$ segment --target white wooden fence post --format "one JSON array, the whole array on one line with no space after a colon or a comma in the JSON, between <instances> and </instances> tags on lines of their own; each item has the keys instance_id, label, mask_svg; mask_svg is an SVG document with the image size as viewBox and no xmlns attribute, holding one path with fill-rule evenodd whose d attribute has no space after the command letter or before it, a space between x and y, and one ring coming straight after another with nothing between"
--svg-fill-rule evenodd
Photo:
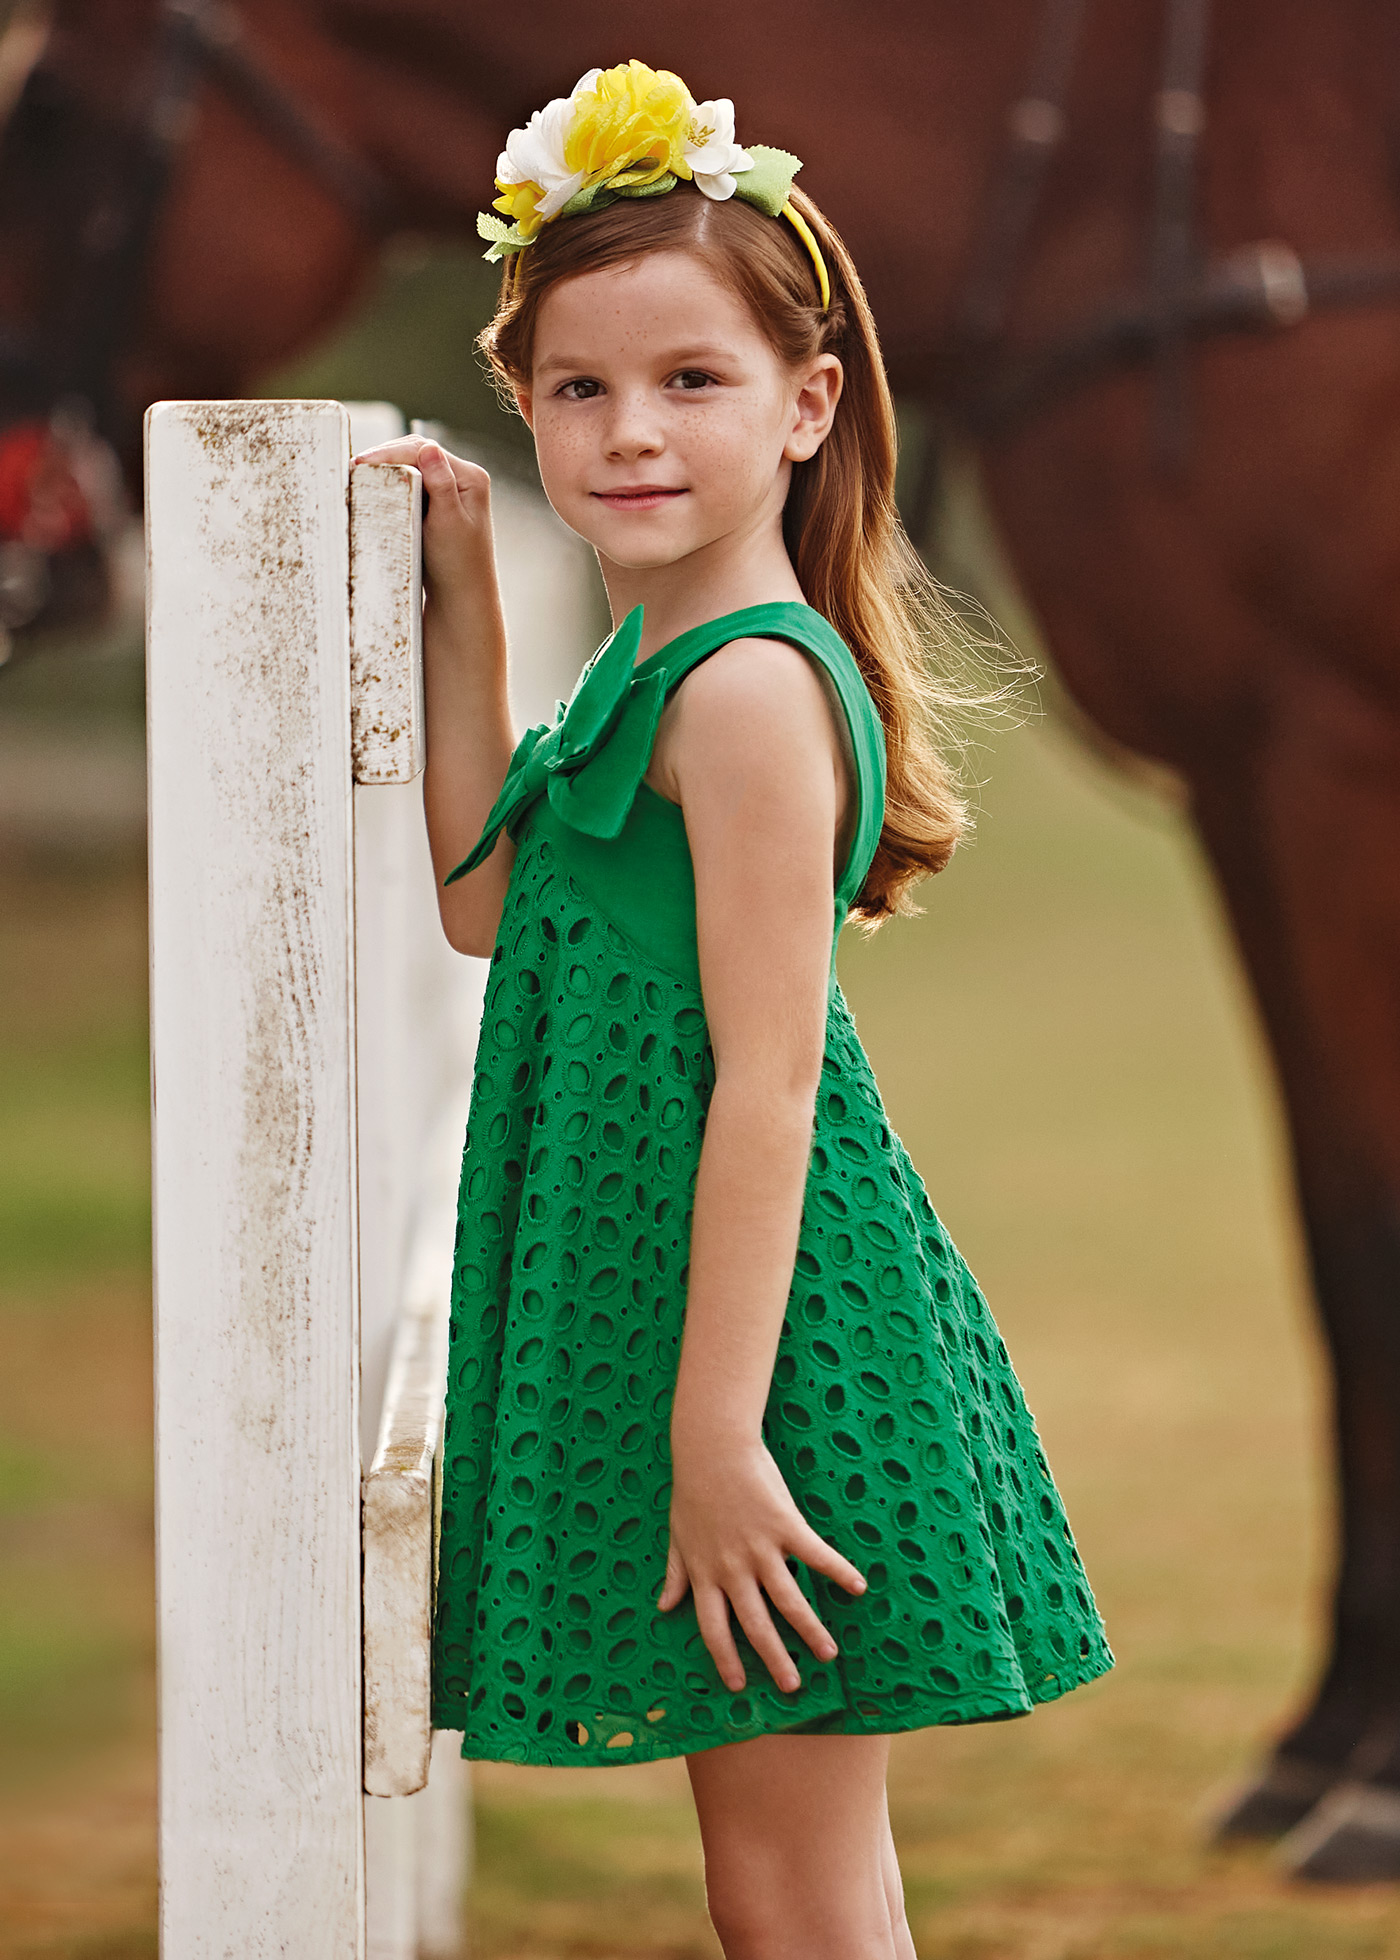
<instances>
[{"instance_id":1,"label":"white wooden fence post","mask_svg":"<svg viewBox=\"0 0 1400 1960\"><path fill-rule=\"evenodd\" d=\"M294 1955L300 1960L342 1960L362 1952L359 1455L355 1176L347 413L336 403L164 404L148 415L149 693L163 1956L165 1960Z\"/></svg>"},{"instance_id":2,"label":"white wooden fence post","mask_svg":"<svg viewBox=\"0 0 1400 1960\"><path fill-rule=\"evenodd\" d=\"M430 1738L427 1672L434 1506L457 1173L485 964L453 956L440 933L415 775L423 764L415 471L348 464L349 453L401 430L398 412L378 403L160 403L148 416L149 694L161 1760L162 1951L165 1960L284 1955L306 1960L434 1960L457 1952L469 1840L468 1785L455 1734ZM498 554L513 645L516 718L541 719L574 680L589 606L587 559L531 489L497 485Z\"/></svg>"}]
</instances>

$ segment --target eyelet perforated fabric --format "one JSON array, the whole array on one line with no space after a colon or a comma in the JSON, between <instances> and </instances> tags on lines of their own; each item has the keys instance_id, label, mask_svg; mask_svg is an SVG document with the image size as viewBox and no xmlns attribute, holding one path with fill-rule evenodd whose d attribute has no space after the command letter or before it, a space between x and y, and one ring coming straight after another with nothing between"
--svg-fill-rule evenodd
<instances>
[{"instance_id":1,"label":"eyelet perforated fabric","mask_svg":"<svg viewBox=\"0 0 1400 1960\"><path fill-rule=\"evenodd\" d=\"M834 1661L820 1664L774 1613L803 1685L781 1693L735 1623L748 1686L726 1689L700 1637L692 1600L658 1613L668 1548L669 1416L684 1319L691 1209L714 1065L699 988L620 930L595 882L570 871L568 830L553 819L524 824L486 991L463 1170L454 1280L433 1656L435 1726L461 1730L466 1757L546 1764L608 1764L684 1754L767 1731L880 1732L1014 1717L1106 1671L1113 1659L1035 1429L989 1309L891 1127L840 987L833 986L797 1258L764 1421L764 1436L804 1516L868 1578L858 1599L794 1560L790 1569L839 1643ZM629 861L627 828L615 844L618 875L664 877L651 824L646 867ZM667 850L678 877L687 845L678 812Z\"/></svg>"},{"instance_id":2,"label":"eyelet perforated fabric","mask_svg":"<svg viewBox=\"0 0 1400 1960\"><path fill-rule=\"evenodd\" d=\"M766 1417L765 1438L808 1521L867 1575L861 1599L794 1566L841 1649L827 1666L789 1639L804 1685L784 1695L739 1633L749 1687L738 1696L725 1689L701 1640L690 1599L664 1616L653 1608L667 1565L670 1406L683 1323L690 1210L713 1068L700 996L640 954L590 903L543 836L520 853L487 993L462 1184L444 1461L434 1723L463 1730L465 1755L527 1763L605 1763L675 1755L776 1728L877 1732L1014 1715L1103 1671L1110 1661L1088 1586L1020 1389L979 1290L938 1222L918 1175L892 1131L840 990L832 1000L798 1256Z\"/></svg>"}]
</instances>

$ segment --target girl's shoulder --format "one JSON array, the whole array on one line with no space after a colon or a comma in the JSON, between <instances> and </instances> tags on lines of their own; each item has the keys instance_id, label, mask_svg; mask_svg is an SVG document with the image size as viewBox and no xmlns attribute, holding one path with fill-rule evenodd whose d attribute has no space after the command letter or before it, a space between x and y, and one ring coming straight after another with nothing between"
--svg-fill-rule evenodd
<instances>
[{"instance_id":1,"label":"girl's shoulder","mask_svg":"<svg viewBox=\"0 0 1400 1960\"><path fill-rule=\"evenodd\" d=\"M687 683L681 698L693 707L701 703L738 721L750 715L766 720L805 701L814 701L822 698L824 667L811 659L810 650L792 641L760 633L749 632L726 638L701 659L688 664L684 675L671 675L672 688L683 678Z\"/></svg>"},{"instance_id":2,"label":"girl's shoulder","mask_svg":"<svg viewBox=\"0 0 1400 1960\"><path fill-rule=\"evenodd\" d=\"M668 685L669 704L658 731L656 762L665 776L682 749L695 754L706 775L745 773L757 765L779 770L783 764L832 746L849 752L849 737L831 679L804 648L788 640L750 633L725 639Z\"/></svg>"},{"instance_id":3,"label":"girl's shoulder","mask_svg":"<svg viewBox=\"0 0 1400 1960\"><path fill-rule=\"evenodd\" d=\"M877 779L883 794L886 761L883 724L854 654L829 619L805 603L782 601L746 607L721 616L682 634L640 665L639 673L652 665L665 670L668 697L698 667L713 670L701 692L720 698L731 711L740 712L748 689L758 690L766 701L786 693L811 693L810 673L814 665L825 678L827 697L835 707L843 745L848 744L858 769ZM805 660L784 653L784 648L799 650ZM723 652L731 656L718 663L714 656Z\"/></svg>"},{"instance_id":4,"label":"girl's shoulder","mask_svg":"<svg viewBox=\"0 0 1400 1960\"><path fill-rule=\"evenodd\" d=\"M811 607L793 602L773 602L724 615L682 635L651 658L666 669L669 706L659 731L649 779L670 801L683 802L675 769L681 744L701 758L705 777L741 776L754 765L778 767L784 755L798 768L798 755L833 743L853 793L843 827L852 841L848 873L859 864L859 876L843 878L848 903L874 852L883 820L886 765L883 725L853 654L831 623Z\"/></svg>"}]
</instances>

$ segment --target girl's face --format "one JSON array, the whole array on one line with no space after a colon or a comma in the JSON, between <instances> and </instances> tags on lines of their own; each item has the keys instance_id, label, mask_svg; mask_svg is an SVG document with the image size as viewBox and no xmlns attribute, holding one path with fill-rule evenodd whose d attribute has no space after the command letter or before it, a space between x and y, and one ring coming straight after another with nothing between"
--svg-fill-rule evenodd
<instances>
[{"instance_id":1,"label":"girl's face","mask_svg":"<svg viewBox=\"0 0 1400 1960\"><path fill-rule=\"evenodd\" d=\"M521 409L533 432L545 494L562 519L613 565L638 570L665 567L724 540L739 541L779 527L793 462L812 456L829 430L842 383L839 360L824 354L797 374L784 366L749 311L695 256L670 249L630 263L561 280L545 295L537 317L531 387L518 393Z\"/></svg>"}]
</instances>

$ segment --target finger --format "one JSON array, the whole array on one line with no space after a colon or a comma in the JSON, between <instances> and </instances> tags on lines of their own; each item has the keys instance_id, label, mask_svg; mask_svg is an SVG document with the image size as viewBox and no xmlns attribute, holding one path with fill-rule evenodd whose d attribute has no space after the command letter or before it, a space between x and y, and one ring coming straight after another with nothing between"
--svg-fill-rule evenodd
<instances>
[{"instance_id":1,"label":"finger","mask_svg":"<svg viewBox=\"0 0 1400 1960\"><path fill-rule=\"evenodd\" d=\"M729 1622L729 1602L725 1593L713 1584L694 1589L697 1619L703 1640L725 1685L736 1692L746 1686L746 1676Z\"/></svg>"},{"instance_id":2,"label":"finger","mask_svg":"<svg viewBox=\"0 0 1400 1960\"><path fill-rule=\"evenodd\" d=\"M418 456L429 440L419 435L404 435L369 447L354 454L351 459L352 463L395 463L416 465Z\"/></svg>"},{"instance_id":3,"label":"finger","mask_svg":"<svg viewBox=\"0 0 1400 1960\"><path fill-rule=\"evenodd\" d=\"M437 443L425 443L419 452L415 462L428 489L457 489L457 478L448 453Z\"/></svg>"},{"instance_id":4,"label":"finger","mask_svg":"<svg viewBox=\"0 0 1400 1960\"><path fill-rule=\"evenodd\" d=\"M810 1568L832 1579L850 1593L860 1594L867 1589L867 1581L856 1567L813 1531L801 1533L798 1541L791 1548L792 1552Z\"/></svg>"},{"instance_id":5,"label":"finger","mask_svg":"<svg viewBox=\"0 0 1400 1960\"><path fill-rule=\"evenodd\" d=\"M763 1587L770 1599L818 1660L827 1661L833 1658L838 1650L836 1640L817 1615L785 1564L780 1563L763 1574Z\"/></svg>"},{"instance_id":6,"label":"finger","mask_svg":"<svg viewBox=\"0 0 1400 1960\"><path fill-rule=\"evenodd\" d=\"M479 465L454 455L432 439L416 435L396 439L369 448L352 456L352 464L401 464L419 468L430 495L434 488L441 492L453 487L461 491L490 492L490 474Z\"/></svg>"},{"instance_id":7,"label":"finger","mask_svg":"<svg viewBox=\"0 0 1400 1960\"><path fill-rule=\"evenodd\" d=\"M735 1612L751 1643L779 1688L791 1693L800 1687L800 1676L795 1663L787 1652L769 1613L762 1593L754 1580L750 1579L735 1587L730 1596Z\"/></svg>"},{"instance_id":8,"label":"finger","mask_svg":"<svg viewBox=\"0 0 1400 1960\"><path fill-rule=\"evenodd\" d=\"M423 446L416 460L430 503L430 511L435 508L476 518L485 514L490 486L488 473L477 465L451 455L435 443Z\"/></svg>"},{"instance_id":9,"label":"finger","mask_svg":"<svg viewBox=\"0 0 1400 1960\"><path fill-rule=\"evenodd\" d=\"M480 465L445 450L441 452L460 489L490 490L490 473Z\"/></svg>"},{"instance_id":10,"label":"finger","mask_svg":"<svg viewBox=\"0 0 1400 1960\"><path fill-rule=\"evenodd\" d=\"M682 1557L673 1544L668 1551L667 1569L662 1590L656 1602L659 1611L669 1611L683 1599L690 1586L689 1574Z\"/></svg>"}]
</instances>

